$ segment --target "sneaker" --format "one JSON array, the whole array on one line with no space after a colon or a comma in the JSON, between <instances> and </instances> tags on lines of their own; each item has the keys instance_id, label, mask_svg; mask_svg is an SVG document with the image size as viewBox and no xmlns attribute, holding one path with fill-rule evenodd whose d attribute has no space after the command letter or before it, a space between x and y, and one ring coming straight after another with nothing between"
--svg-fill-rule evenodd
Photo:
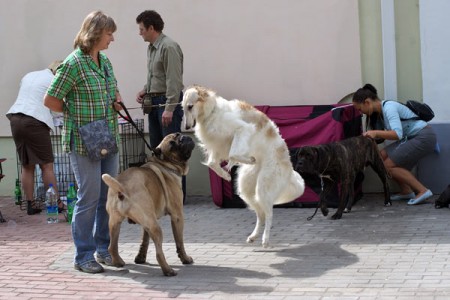
<instances>
[{"instance_id":1,"label":"sneaker","mask_svg":"<svg viewBox=\"0 0 450 300\"><path fill-rule=\"evenodd\" d=\"M411 192L413 193L405 194L406 195L399 194L395 194L390 197L391 202L392 201L405 200L409 200L415 198L415 193Z\"/></svg>"},{"instance_id":2,"label":"sneaker","mask_svg":"<svg viewBox=\"0 0 450 300\"><path fill-rule=\"evenodd\" d=\"M96 255L96 258L97 262L108 266L113 266L112 257L110 255L104 256Z\"/></svg>"},{"instance_id":3,"label":"sneaker","mask_svg":"<svg viewBox=\"0 0 450 300\"><path fill-rule=\"evenodd\" d=\"M104 272L104 270L102 266L98 263L95 261L88 261L82 265L75 263L74 265L74 269L87 273L95 274Z\"/></svg>"},{"instance_id":4,"label":"sneaker","mask_svg":"<svg viewBox=\"0 0 450 300\"><path fill-rule=\"evenodd\" d=\"M427 190L422 196L415 198L409 200L407 204L410 205L416 205L421 203L425 201L429 198L433 196L433 192L432 194L431 190Z\"/></svg>"}]
</instances>

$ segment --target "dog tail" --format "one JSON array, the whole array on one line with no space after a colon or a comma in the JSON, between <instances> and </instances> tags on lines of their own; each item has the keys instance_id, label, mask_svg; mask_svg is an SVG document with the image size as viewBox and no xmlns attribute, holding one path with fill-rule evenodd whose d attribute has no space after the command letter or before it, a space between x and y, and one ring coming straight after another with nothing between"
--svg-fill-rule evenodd
<instances>
[{"instance_id":1,"label":"dog tail","mask_svg":"<svg viewBox=\"0 0 450 300\"><path fill-rule=\"evenodd\" d=\"M276 200L274 204L278 205L279 204L284 204L290 202L303 195L305 188L305 184L303 178L296 171L292 170L292 174L290 180L290 181L286 188L279 198Z\"/></svg>"},{"instance_id":2,"label":"dog tail","mask_svg":"<svg viewBox=\"0 0 450 300\"><path fill-rule=\"evenodd\" d=\"M105 183L107 185L112 189L115 191L124 195L127 197L124 187L121 185L119 181L118 181L113 177L106 173L102 175L102 179Z\"/></svg>"}]
</instances>

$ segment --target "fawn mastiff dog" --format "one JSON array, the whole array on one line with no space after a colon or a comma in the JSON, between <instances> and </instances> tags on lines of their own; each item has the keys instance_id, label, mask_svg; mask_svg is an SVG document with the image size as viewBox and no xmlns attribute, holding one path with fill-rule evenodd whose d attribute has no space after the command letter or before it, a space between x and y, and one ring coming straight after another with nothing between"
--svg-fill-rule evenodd
<instances>
[{"instance_id":1,"label":"fawn mastiff dog","mask_svg":"<svg viewBox=\"0 0 450 300\"><path fill-rule=\"evenodd\" d=\"M172 228L178 255L183 264L193 264L193 259L185 253L183 238L184 217L183 212L183 197L181 177L188 173L188 162L195 144L191 138L175 132L165 137L158 147L154 151L154 156L150 157L148 162L140 167L131 167L114 178L107 174L102 174L102 179L109 187L106 208L109 214L110 245L108 249L111 255L113 266L122 267L125 263L118 253L118 240L122 221L127 218L143 227L142 240L139 251L135 259L135 263L140 264L145 263L149 244L149 236L153 240L156 251L156 258L165 276L173 276L177 274L168 264L165 258L162 247L162 231L158 223L158 219L165 215L170 215Z\"/></svg>"}]
</instances>

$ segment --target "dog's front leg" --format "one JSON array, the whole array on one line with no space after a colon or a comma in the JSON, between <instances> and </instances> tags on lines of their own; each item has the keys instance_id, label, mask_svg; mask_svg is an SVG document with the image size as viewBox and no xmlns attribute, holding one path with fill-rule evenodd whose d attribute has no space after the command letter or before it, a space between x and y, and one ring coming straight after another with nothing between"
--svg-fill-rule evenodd
<instances>
[{"instance_id":1,"label":"dog's front leg","mask_svg":"<svg viewBox=\"0 0 450 300\"><path fill-rule=\"evenodd\" d=\"M253 130L245 130L248 128L247 127L241 128L236 130L230 149L229 156L229 160L233 162L237 162L247 164L255 164L256 160L255 157L250 156L250 151L249 142L251 139L254 132Z\"/></svg>"},{"instance_id":2,"label":"dog's front leg","mask_svg":"<svg viewBox=\"0 0 450 300\"><path fill-rule=\"evenodd\" d=\"M207 166L213 170L217 175L228 181L232 180L231 179L231 175L221 167L220 162L216 161L218 160L213 159L212 155L209 155L208 160L206 163L206 167Z\"/></svg>"},{"instance_id":3,"label":"dog's front leg","mask_svg":"<svg viewBox=\"0 0 450 300\"><path fill-rule=\"evenodd\" d=\"M171 224L174 237L178 256L183 264L191 264L193 263L193 259L189 256L187 255L185 250L183 237L184 223L184 218L182 213L181 215L175 214L171 214Z\"/></svg>"},{"instance_id":4,"label":"dog's front leg","mask_svg":"<svg viewBox=\"0 0 450 300\"><path fill-rule=\"evenodd\" d=\"M342 181L341 184L341 189L340 193L339 202L338 208L336 212L336 213L330 218L334 220L341 219L342 215L342 214L347 203L347 200L349 196L349 185L350 185L348 181ZM353 181L351 184L352 188L353 188Z\"/></svg>"},{"instance_id":5,"label":"dog's front leg","mask_svg":"<svg viewBox=\"0 0 450 300\"><path fill-rule=\"evenodd\" d=\"M120 231L120 226L122 221L118 216L112 215L111 215L109 219L110 242L108 249L112 259L112 264L116 267L123 267L125 264L124 260L120 257L118 250L118 242Z\"/></svg>"},{"instance_id":6,"label":"dog's front leg","mask_svg":"<svg viewBox=\"0 0 450 300\"><path fill-rule=\"evenodd\" d=\"M135 258L134 262L137 264L143 264L146 262L146 258L148 250L149 242L149 235L145 229L143 227L142 229L142 238L141 243L138 254L137 255Z\"/></svg>"},{"instance_id":7,"label":"dog's front leg","mask_svg":"<svg viewBox=\"0 0 450 300\"><path fill-rule=\"evenodd\" d=\"M320 208L323 215L323 216L327 216L329 212L328 207L328 199L331 194L334 190L338 191L336 183L330 179L322 178L323 182L322 190L320 193Z\"/></svg>"},{"instance_id":8,"label":"dog's front leg","mask_svg":"<svg viewBox=\"0 0 450 300\"><path fill-rule=\"evenodd\" d=\"M262 246L266 249L269 245L270 232L272 224L273 213L273 209L268 207L266 211L265 212L265 225L263 234L262 239Z\"/></svg>"}]
</instances>

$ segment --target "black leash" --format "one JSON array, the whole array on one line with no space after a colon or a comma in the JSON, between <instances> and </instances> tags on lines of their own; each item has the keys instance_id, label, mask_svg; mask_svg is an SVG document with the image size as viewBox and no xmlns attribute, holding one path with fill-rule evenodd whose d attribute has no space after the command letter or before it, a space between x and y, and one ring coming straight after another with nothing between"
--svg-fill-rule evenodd
<instances>
[{"instance_id":1,"label":"black leash","mask_svg":"<svg viewBox=\"0 0 450 300\"><path fill-rule=\"evenodd\" d=\"M148 149L154 154L154 148L152 148L145 138L144 134L138 127L130 115L128 110L123 102L116 102L121 105L126 115L125 117L120 111L117 111L117 112L122 118L130 123L136 130L140 136L144 141Z\"/></svg>"}]
</instances>

